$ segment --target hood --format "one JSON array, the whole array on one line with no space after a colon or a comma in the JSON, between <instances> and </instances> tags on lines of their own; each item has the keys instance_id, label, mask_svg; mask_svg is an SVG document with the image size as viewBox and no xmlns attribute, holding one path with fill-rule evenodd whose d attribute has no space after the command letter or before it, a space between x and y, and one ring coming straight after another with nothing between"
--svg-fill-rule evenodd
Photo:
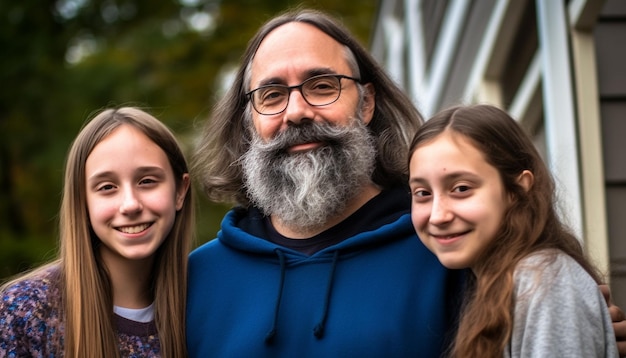
<instances>
[{"instance_id":1,"label":"hood","mask_svg":"<svg viewBox=\"0 0 626 358\"><path fill-rule=\"evenodd\" d=\"M337 235L341 238L338 243L321 250L310 256L276 244L266 239L265 218L257 208L235 208L226 215L222 223L222 228L218 235L220 242L242 253L258 256L263 260L273 260L280 266L280 276L275 278L278 281L273 321L266 335L265 344L271 345L276 335L285 280L289 267L305 262L318 261L327 265L319 267L328 271L328 278L325 290L322 313L317 324L312 329L312 334L318 339L323 339L326 322L332 295L335 272L341 269L341 260L356 254L362 250L369 249L398 240L402 240L414 234L410 216L410 197L407 190L399 190L384 191L361 208L343 222L323 233L325 235Z\"/></svg>"}]
</instances>

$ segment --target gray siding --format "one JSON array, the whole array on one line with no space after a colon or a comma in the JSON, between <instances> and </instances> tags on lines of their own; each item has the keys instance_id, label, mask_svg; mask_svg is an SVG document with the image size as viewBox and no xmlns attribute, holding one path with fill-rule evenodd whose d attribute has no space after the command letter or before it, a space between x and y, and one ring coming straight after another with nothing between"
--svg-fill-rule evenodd
<instances>
[{"instance_id":1,"label":"gray siding","mask_svg":"<svg viewBox=\"0 0 626 358\"><path fill-rule=\"evenodd\" d=\"M609 242L611 273L611 287L614 300L621 308L626 307L626 45L626 1L620 0L607 0L604 6L594 32L594 36L596 43L596 55L602 126L604 165L605 171Z\"/></svg>"}]
</instances>

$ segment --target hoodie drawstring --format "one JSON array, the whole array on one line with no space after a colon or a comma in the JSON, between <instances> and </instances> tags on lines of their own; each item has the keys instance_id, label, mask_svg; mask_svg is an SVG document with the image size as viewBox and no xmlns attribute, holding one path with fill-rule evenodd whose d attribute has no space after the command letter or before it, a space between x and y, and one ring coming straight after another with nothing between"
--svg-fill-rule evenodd
<instances>
[{"instance_id":1,"label":"hoodie drawstring","mask_svg":"<svg viewBox=\"0 0 626 358\"><path fill-rule=\"evenodd\" d=\"M266 344L271 344L276 334L276 330L279 312L280 305L282 297L283 289L284 285L285 277L286 266L284 253L277 249L275 251L279 259L280 269L280 279L278 295L275 306L273 322L270 331L266 334L265 341Z\"/></svg>"},{"instance_id":2,"label":"hoodie drawstring","mask_svg":"<svg viewBox=\"0 0 626 358\"><path fill-rule=\"evenodd\" d=\"M329 306L335 271L339 255L339 251L338 250L334 252L333 260L326 290L326 295L323 309L322 316L319 323L313 329L315 337L319 339L323 338L325 328L325 324L327 319Z\"/></svg>"},{"instance_id":3,"label":"hoodie drawstring","mask_svg":"<svg viewBox=\"0 0 626 358\"><path fill-rule=\"evenodd\" d=\"M329 308L331 295L336 268L339 256L339 252L338 250L334 252L333 259L327 285L323 309L321 319L315 326L313 330L314 336L318 339L322 339L324 335L326 321L328 316L328 312ZM265 337L265 344L271 345L275 336L276 336L279 311L282 298L285 281L286 261L284 253L281 250L277 249L275 251L278 257L280 266L280 278L278 295L274 310L274 316L271 329L268 332Z\"/></svg>"}]
</instances>

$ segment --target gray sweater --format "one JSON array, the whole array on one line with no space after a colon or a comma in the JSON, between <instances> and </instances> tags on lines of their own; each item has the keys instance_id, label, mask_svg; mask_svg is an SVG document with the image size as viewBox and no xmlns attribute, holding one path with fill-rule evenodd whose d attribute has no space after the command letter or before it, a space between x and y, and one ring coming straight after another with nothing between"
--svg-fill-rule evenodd
<instances>
[{"instance_id":1,"label":"gray sweater","mask_svg":"<svg viewBox=\"0 0 626 358\"><path fill-rule=\"evenodd\" d=\"M511 339L504 357L608 357L613 358L618 356L614 332L606 304L597 284L584 269L570 257L560 252L555 255L553 251L541 251L522 260L516 269L514 278L515 282L514 293L515 300L514 317L514 325Z\"/></svg>"}]
</instances>

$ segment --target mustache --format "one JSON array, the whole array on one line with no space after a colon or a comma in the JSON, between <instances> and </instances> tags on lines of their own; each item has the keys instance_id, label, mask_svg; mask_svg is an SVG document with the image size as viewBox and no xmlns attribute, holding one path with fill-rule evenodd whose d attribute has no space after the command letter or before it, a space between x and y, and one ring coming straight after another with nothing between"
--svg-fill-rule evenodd
<instances>
[{"instance_id":1,"label":"mustache","mask_svg":"<svg viewBox=\"0 0 626 358\"><path fill-rule=\"evenodd\" d=\"M267 142L262 141L256 132L254 138L255 142L254 144L257 149L263 152L270 153L279 153L286 152L288 148L299 144L315 142L323 142L330 146L334 146L342 144L346 134L350 132L352 126L340 126L323 123L308 122L297 125L292 125Z\"/></svg>"}]
</instances>

